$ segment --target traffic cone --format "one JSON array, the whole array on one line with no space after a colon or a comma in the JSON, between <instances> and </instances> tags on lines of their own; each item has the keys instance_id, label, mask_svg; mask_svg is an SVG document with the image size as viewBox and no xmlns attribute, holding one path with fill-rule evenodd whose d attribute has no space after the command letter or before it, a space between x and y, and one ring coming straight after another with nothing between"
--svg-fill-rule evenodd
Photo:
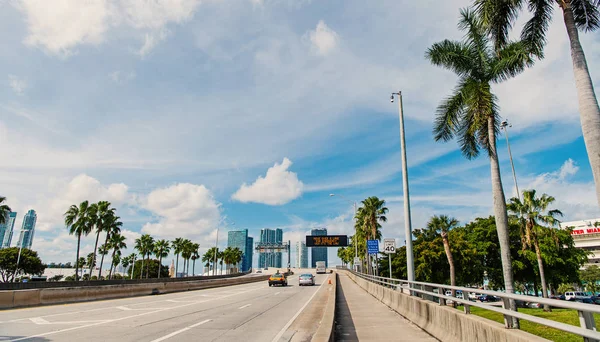
<instances>
[{"instance_id":1,"label":"traffic cone","mask_svg":"<svg viewBox=\"0 0 600 342\"><path fill-rule=\"evenodd\" d=\"M329 279L328 282L328 284L332 284L331 281L331 279Z\"/></svg>"}]
</instances>

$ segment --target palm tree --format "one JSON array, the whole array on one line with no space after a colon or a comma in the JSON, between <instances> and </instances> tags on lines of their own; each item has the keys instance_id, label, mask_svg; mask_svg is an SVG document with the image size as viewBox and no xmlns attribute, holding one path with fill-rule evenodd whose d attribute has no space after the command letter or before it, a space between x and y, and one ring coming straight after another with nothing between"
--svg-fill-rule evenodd
<instances>
[{"instance_id":1,"label":"palm tree","mask_svg":"<svg viewBox=\"0 0 600 342\"><path fill-rule=\"evenodd\" d=\"M136 239L136 244L137 244L139 239L140 243L141 249L138 249L142 255L142 259L143 258L145 254L147 262L146 263L146 279L148 279L149 275L149 261L151 253L153 253L154 249L154 238L148 234L144 234L138 239ZM142 270L143 272L143 268L142 266ZM137 245L136 246L137 249Z\"/></svg>"},{"instance_id":2,"label":"palm tree","mask_svg":"<svg viewBox=\"0 0 600 342\"><path fill-rule=\"evenodd\" d=\"M237 264L237 269L239 274L240 266L241 261L242 263L243 258L243 254L242 250L237 247L236 246L233 250L232 255L233 253L232 259L233 263Z\"/></svg>"},{"instance_id":3,"label":"palm tree","mask_svg":"<svg viewBox=\"0 0 600 342\"><path fill-rule=\"evenodd\" d=\"M192 249L192 253L191 258L193 260L192 275L193 276L195 276L195 264L196 260L200 258L199 250L200 246L198 243L193 243Z\"/></svg>"},{"instance_id":4,"label":"palm tree","mask_svg":"<svg viewBox=\"0 0 600 342\"><path fill-rule=\"evenodd\" d=\"M489 28L497 50L504 48L510 44L508 40L509 32L525 6L534 16L522 27L521 38L538 58L543 58L543 48L546 42L546 35L556 4L562 10L563 18L569 39L574 73L579 102L580 118L584 139L596 186L597 201L600 203L600 110L594 89L583 48L579 38L579 31L589 32L597 30L600 25L600 12L598 8L600 1L596 0L525 0L500 1L494 0L475 0L476 10L481 14L484 24Z\"/></svg>"},{"instance_id":5,"label":"palm tree","mask_svg":"<svg viewBox=\"0 0 600 342\"><path fill-rule=\"evenodd\" d=\"M92 263L89 265L95 265L90 267L90 274L92 274L92 269L96 264L96 255L100 233L106 230L105 224L106 218L110 210L114 214L115 209L110 207L111 204L107 201L102 201L90 205L90 232L95 225L96 231L96 236L93 254ZM99 272L99 278L101 275L101 268ZM108 233L107 236L108 239Z\"/></svg>"},{"instance_id":6,"label":"palm tree","mask_svg":"<svg viewBox=\"0 0 600 342\"><path fill-rule=\"evenodd\" d=\"M89 253L86 257L86 262L85 262L87 266L93 265L95 266L93 255L93 253ZM90 273L91 275L91 270ZM93 269L93 266L92 267Z\"/></svg>"},{"instance_id":7,"label":"palm tree","mask_svg":"<svg viewBox=\"0 0 600 342\"><path fill-rule=\"evenodd\" d=\"M178 262L179 256L183 250L184 246L184 239L182 238L177 238L172 242L173 252L174 252L176 256L176 260L175 277L177 277L178 266Z\"/></svg>"},{"instance_id":8,"label":"palm tree","mask_svg":"<svg viewBox=\"0 0 600 342\"><path fill-rule=\"evenodd\" d=\"M377 196L372 196L362 201L362 206L358 208L356 216L359 223L359 228L364 232L367 239L376 240L381 240L381 226L380 222L386 222L388 218L384 215L388 212L388 208L385 205L385 200L380 200ZM370 261L368 266L372 267Z\"/></svg>"},{"instance_id":9,"label":"palm tree","mask_svg":"<svg viewBox=\"0 0 600 342\"><path fill-rule=\"evenodd\" d=\"M454 41L446 40L435 44L426 51L426 57L435 65L444 67L453 71L459 76L460 80L452 95L443 101L438 108L433 133L436 141L448 141L457 136L463 154L468 160L477 157L481 148L486 151L490 160L492 189L494 202L494 212L501 253L505 289L506 293L514 293L509 236L507 211L497 156L496 143L500 119L496 97L491 91L491 84L501 82L522 72L525 67L533 64L533 60L523 42L511 42L495 52L491 45L487 31L482 22L471 10L462 9L459 28L467 32L463 41ZM511 309L516 311L516 304L511 300ZM518 328L518 321L513 318L513 327Z\"/></svg>"},{"instance_id":10,"label":"palm tree","mask_svg":"<svg viewBox=\"0 0 600 342\"><path fill-rule=\"evenodd\" d=\"M193 250L193 244L189 239L185 239L183 243L183 249L181 253L182 257L184 260L184 265L183 269L186 273L186 277L189 276L189 259L191 258Z\"/></svg>"},{"instance_id":11,"label":"palm tree","mask_svg":"<svg viewBox=\"0 0 600 342\"><path fill-rule=\"evenodd\" d=\"M125 269L125 273L129 273L127 271L129 266L133 263L133 260L132 255L128 255L130 256L123 257L121 260L121 266L122 264L124 271Z\"/></svg>"},{"instance_id":12,"label":"palm tree","mask_svg":"<svg viewBox=\"0 0 600 342\"><path fill-rule=\"evenodd\" d=\"M5 200L6 202L6 197L1 197L0 195L0 224L6 224L7 218L12 210L11 209L8 205L4 204Z\"/></svg>"},{"instance_id":13,"label":"palm tree","mask_svg":"<svg viewBox=\"0 0 600 342\"><path fill-rule=\"evenodd\" d=\"M109 248L112 248L113 250L111 257L111 260L113 260L117 254L120 256L121 252L120 253L121 249L123 249L127 248L127 244L125 243L126 237L118 233L114 233L116 234L112 234L109 240L108 244ZM111 279L114 262L112 262L111 267L109 271L109 277L107 278Z\"/></svg>"},{"instance_id":14,"label":"palm tree","mask_svg":"<svg viewBox=\"0 0 600 342\"><path fill-rule=\"evenodd\" d=\"M65 224L69 230L69 235L77 235L76 267L76 281L80 280L79 279L79 256L81 235L85 236L89 234L88 216L89 210L89 203L86 199L86 201L81 202L79 206L73 205L70 207L64 215L65 219Z\"/></svg>"},{"instance_id":15,"label":"palm tree","mask_svg":"<svg viewBox=\"0 0 600 342\"><path fill-rule=\"evenodd\" d=\"M112 279L113 273L112 275L113 270L114 270L116 274L117 267L121 262L121 251L119 250L117 250L115 254L113 256L111 260L111 265L109 273L109 279Z\"/></svg>"},{"instance_id":16,"label":"palm tree","mask_svg":"<svg viewBox=\"0 0 600 342\"><path fill-rule=\"evenodd\" d=\"M110 246L109 246L108 242L105 244L101 245L98 249L98 254L102 255L101 256L101 260L100 269L101 269L103 262L105 256L109 254L110 250ZM99 274L98 279L101 280L101 274L99 271Z\"/></svg>"},{"instance_id":17,"label":"palm tree","mask_svg":"<svg viewBox=\"0 0 600 342\"><path fill-rule=\"evenodd\" d=\"M170 251L170 242L166 240L162 239L163 240L158 240L154 245L154 252L155 256L159 258L158 278L160 278L162 262L162 258L168 256Z\"/></svg>"},{"instance_id":18,"label":"palm tree","mask_svg":"<svg viewBox=\"0 0 600 342\"><path fill-rule=\"evenodd\" d=\"M108 241L112 235L120 234L122 223L120 220L120 217L115 215L114 211L110 210L106 214L101 217L101 224L104 228L102 229L106 231L106 236L104 245L108 245ZM105 254L102 254L99 272L99 279L101 276L103 263Z\"/></svg>"},{"instance_id":19,"label":"palm tree","mask_svg":"<svg viewBox=\"0 0 600 342\"><path fill-rule=\"evenodd\" d=\"M451 286L456 286L455 269L453 257L450 246L448 238L448 234L449 230L453 229L458 225L458 221L454 218L444 215L436 216L434 215L428 222L426 227L431 231L441 235L444 248L448 260L450 271L450 280ZM452 290L452 296L456 295L455 294L455 290Z\"/></svg>"},{"instance_id":20,"label":"palm tree","mask_svg":"<svg viewBox=\"0 0 600 342\"><path fill-rule=\"evenodd\" d=\"M229 274L230 267L228 267L234 263L233 259L234 255L233 248L231 247L227 247L223 252L223 256L226 268L227 274Z\"/></svg>"},{"instance_id":21,"label":"palm tree","mask_svg":"<svg viewBox=\"0 0 600 342\"><path fill-rule=\"evenodd\" d=\"M515 214L513 218L520 223L522 245L523 251L527 248L533 247L536 254L542 289L542 296L548 299L548 292L544 269L543 261L539 243L539 238L547 232L547 228L539 224L542 223L552 227L556 226L559 222L556 216L562 216L562 212L556 209L547 211L548 206L555 201L554 197L544 194L540 198L536 197L536 190L525 190L523 193L523 202L518 198L511 198L507 207L510 212ZM544 304L544 311L550 311L550 307Z\"/></svg>"},{"instance_id":22,"label":"palm tree","mask_svg":"<svg viewBox=\"0 0 600 342\"><path fill-rule=\"evenodd\" d=\"M140 279L142 279L143 274L144 258L146 251L146 245L144 240L140 237L140 238L135 239L135 246L134 248L140 253L141 257L141 262Z\"/></svg>"},{"instance_id":23,"label":"palm tree","mask_svg":"<svg viewBox=\"0 0 600 342\"><path fill-rule=\"evenodd\" d=\"M212 263L213 263L213 269L217 268L216 267L216 264L214 264L215 257L215 253L217 253L217 251L216 247L212 247L207 250L207 251L203 256L201 260L209 265ZM209 272L208 272L209 274L211 273Z\"/></svg>"}]
</instances>

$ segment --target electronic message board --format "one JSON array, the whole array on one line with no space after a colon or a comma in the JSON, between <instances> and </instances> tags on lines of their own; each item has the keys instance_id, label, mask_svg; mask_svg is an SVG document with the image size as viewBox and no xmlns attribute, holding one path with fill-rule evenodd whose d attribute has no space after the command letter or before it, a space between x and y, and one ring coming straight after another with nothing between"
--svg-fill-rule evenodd
<instances>
[{"instance_id":1,"label":"electronic message board","mask_svg":"<svg viewBox=\"0 0 600 342\"><path fill-rule=\"evenodd\" d=\"M343 247L348 246L348 239L347 235L307 235L306 238L306 247Z\"/></svg>"}]
</instances>

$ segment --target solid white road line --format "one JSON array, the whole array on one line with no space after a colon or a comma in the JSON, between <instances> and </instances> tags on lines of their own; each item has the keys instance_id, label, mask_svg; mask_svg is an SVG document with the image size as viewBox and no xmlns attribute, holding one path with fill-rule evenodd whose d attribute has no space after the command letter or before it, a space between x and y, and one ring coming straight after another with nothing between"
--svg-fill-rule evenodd
<instances>
[{"instance_id":1,"label":"solid white road line","mask_svg":"<svg viewBox=\"0 0 600 342\"><path fill-rule=\"evenodd\" d=\"M282 292L277 292L273 295L277 295L281 293Z\"/></svg>"},{"instance_id":2,"label":"solid white road line","mask_svg":"<svg viewBox=\"0 0 600 342\"><path fill-rule=\"evenodd\" d=\"M160 338L156 339L150 342L158 342L163 341L193 328L211 321L212 320L208 319L206 320L205 320L195 324L179 330L167 335Z\"/></svg>"},{"instance_id":3,"label":"solid white road line","mask_svg":"<svg viewBox=\"0 0 600 342\"><path fill-rule=\"evenodd\" d=\"M280 331L274 338L271 342L278 342L282 335L286 332L289 327L294 321L301 313L312 300L317 293L318 293L321 288L320 286L313 294L310 298L296 313ZM329 279L329 276L326 278Z\"/></svg>"},{"instance_id":4,"label":"solid white road line","mask_svg":"<svg viewBox=\"0 0 600 342\"><path fill-rule=\"evenodd\" d=\"M34 318L30 318L30 321L36 324L50 324L50 322L40 317L36 317Z\"/></svg>"},{"instance_id":5,"label":"solid white road line","mask_svg":"<svg viewBox=\"0 0 600 342\"><path fill-rule=\"evenodd\" d=\"M95 323L69 328L42 333L10 340L8 341L19 341L33 338L38 337L46 336L69 331L95 326L101 325L112 322L117 321L121 321L126 319L139 317L156 313L164 311L167 311L184 307L197 304L225 298L233 296L244 293L255 291L260 289L263 287L257 287L247 291L215 298L212 298L204 301L185 304L173 307L170 307L154 311L146 312L142 313L114 319L108 320L101 322Z\"/></svg>"},{"instance_id":6,"label":"solid white road line","mask_svg":"<svg viewBox=\"0 0 600 342\"><path fill-rule=\"evenodd\" d=\"M247 304L245 305L238 308L241 309L251 306L253 304Z\"/></svg>"}]
</instances>

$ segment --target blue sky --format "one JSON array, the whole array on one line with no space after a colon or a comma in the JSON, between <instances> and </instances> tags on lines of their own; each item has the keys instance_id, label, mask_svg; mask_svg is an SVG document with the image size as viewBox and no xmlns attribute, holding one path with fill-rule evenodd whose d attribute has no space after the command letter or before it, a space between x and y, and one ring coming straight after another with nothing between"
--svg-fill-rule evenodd
<instances>
[{"instance_id":1,"label":"blue sky","mask_svg":"<svg viewBox=\"0 0 600 342\"><path fill-rule=\"evenodd\" d=\"M327 227L331 233L352 234L352 205L342 198L328 196L335 192L354 202L375 195L387 200L390 211L382 235L404 241L404 230L397 105L389 103L389 93L402 90L404 97L413 225L418 229L434 214L450 214L463 222L492 213L488 161L483 157L469 162L460 155L456 142L435 143L430 132L436 105L450 92L457 78L450 72L432 66L423 58L426 47L445 38L458 39L463 35L456 28L459 8L469 5L468 0L436 1L354 1L230 0L191 0L149 1L141 0L45 1L0 1L0 143L0 189L20 218L30 207L38 211L38 231L33 245L45 261L73 261L76 241L66 233L61 216L68 207L85 199L112 201L123 220L129 245L141 232L168 239L182 235L200 243L203 251L214 243L218 226L222 243L227 229L247 227L256 239L259 228L284 228L284 238L297 242L313 227ZM501 114L513 124L509 132L520 189L534 188L555 196L566 221L599 217L592 179L579 124L576 95L565 29L559 14L550 28L546 59L512 81L493 87L500 99ZM600 41L594 33L581 35L595 85L599 85ZM503 180L507 196L515 194L503 135L498 143ZM91 236L83 241L83 254L94 248ZM330 262L337 263L334 250L330 249Z\"/></svg>"}]
</instances>

